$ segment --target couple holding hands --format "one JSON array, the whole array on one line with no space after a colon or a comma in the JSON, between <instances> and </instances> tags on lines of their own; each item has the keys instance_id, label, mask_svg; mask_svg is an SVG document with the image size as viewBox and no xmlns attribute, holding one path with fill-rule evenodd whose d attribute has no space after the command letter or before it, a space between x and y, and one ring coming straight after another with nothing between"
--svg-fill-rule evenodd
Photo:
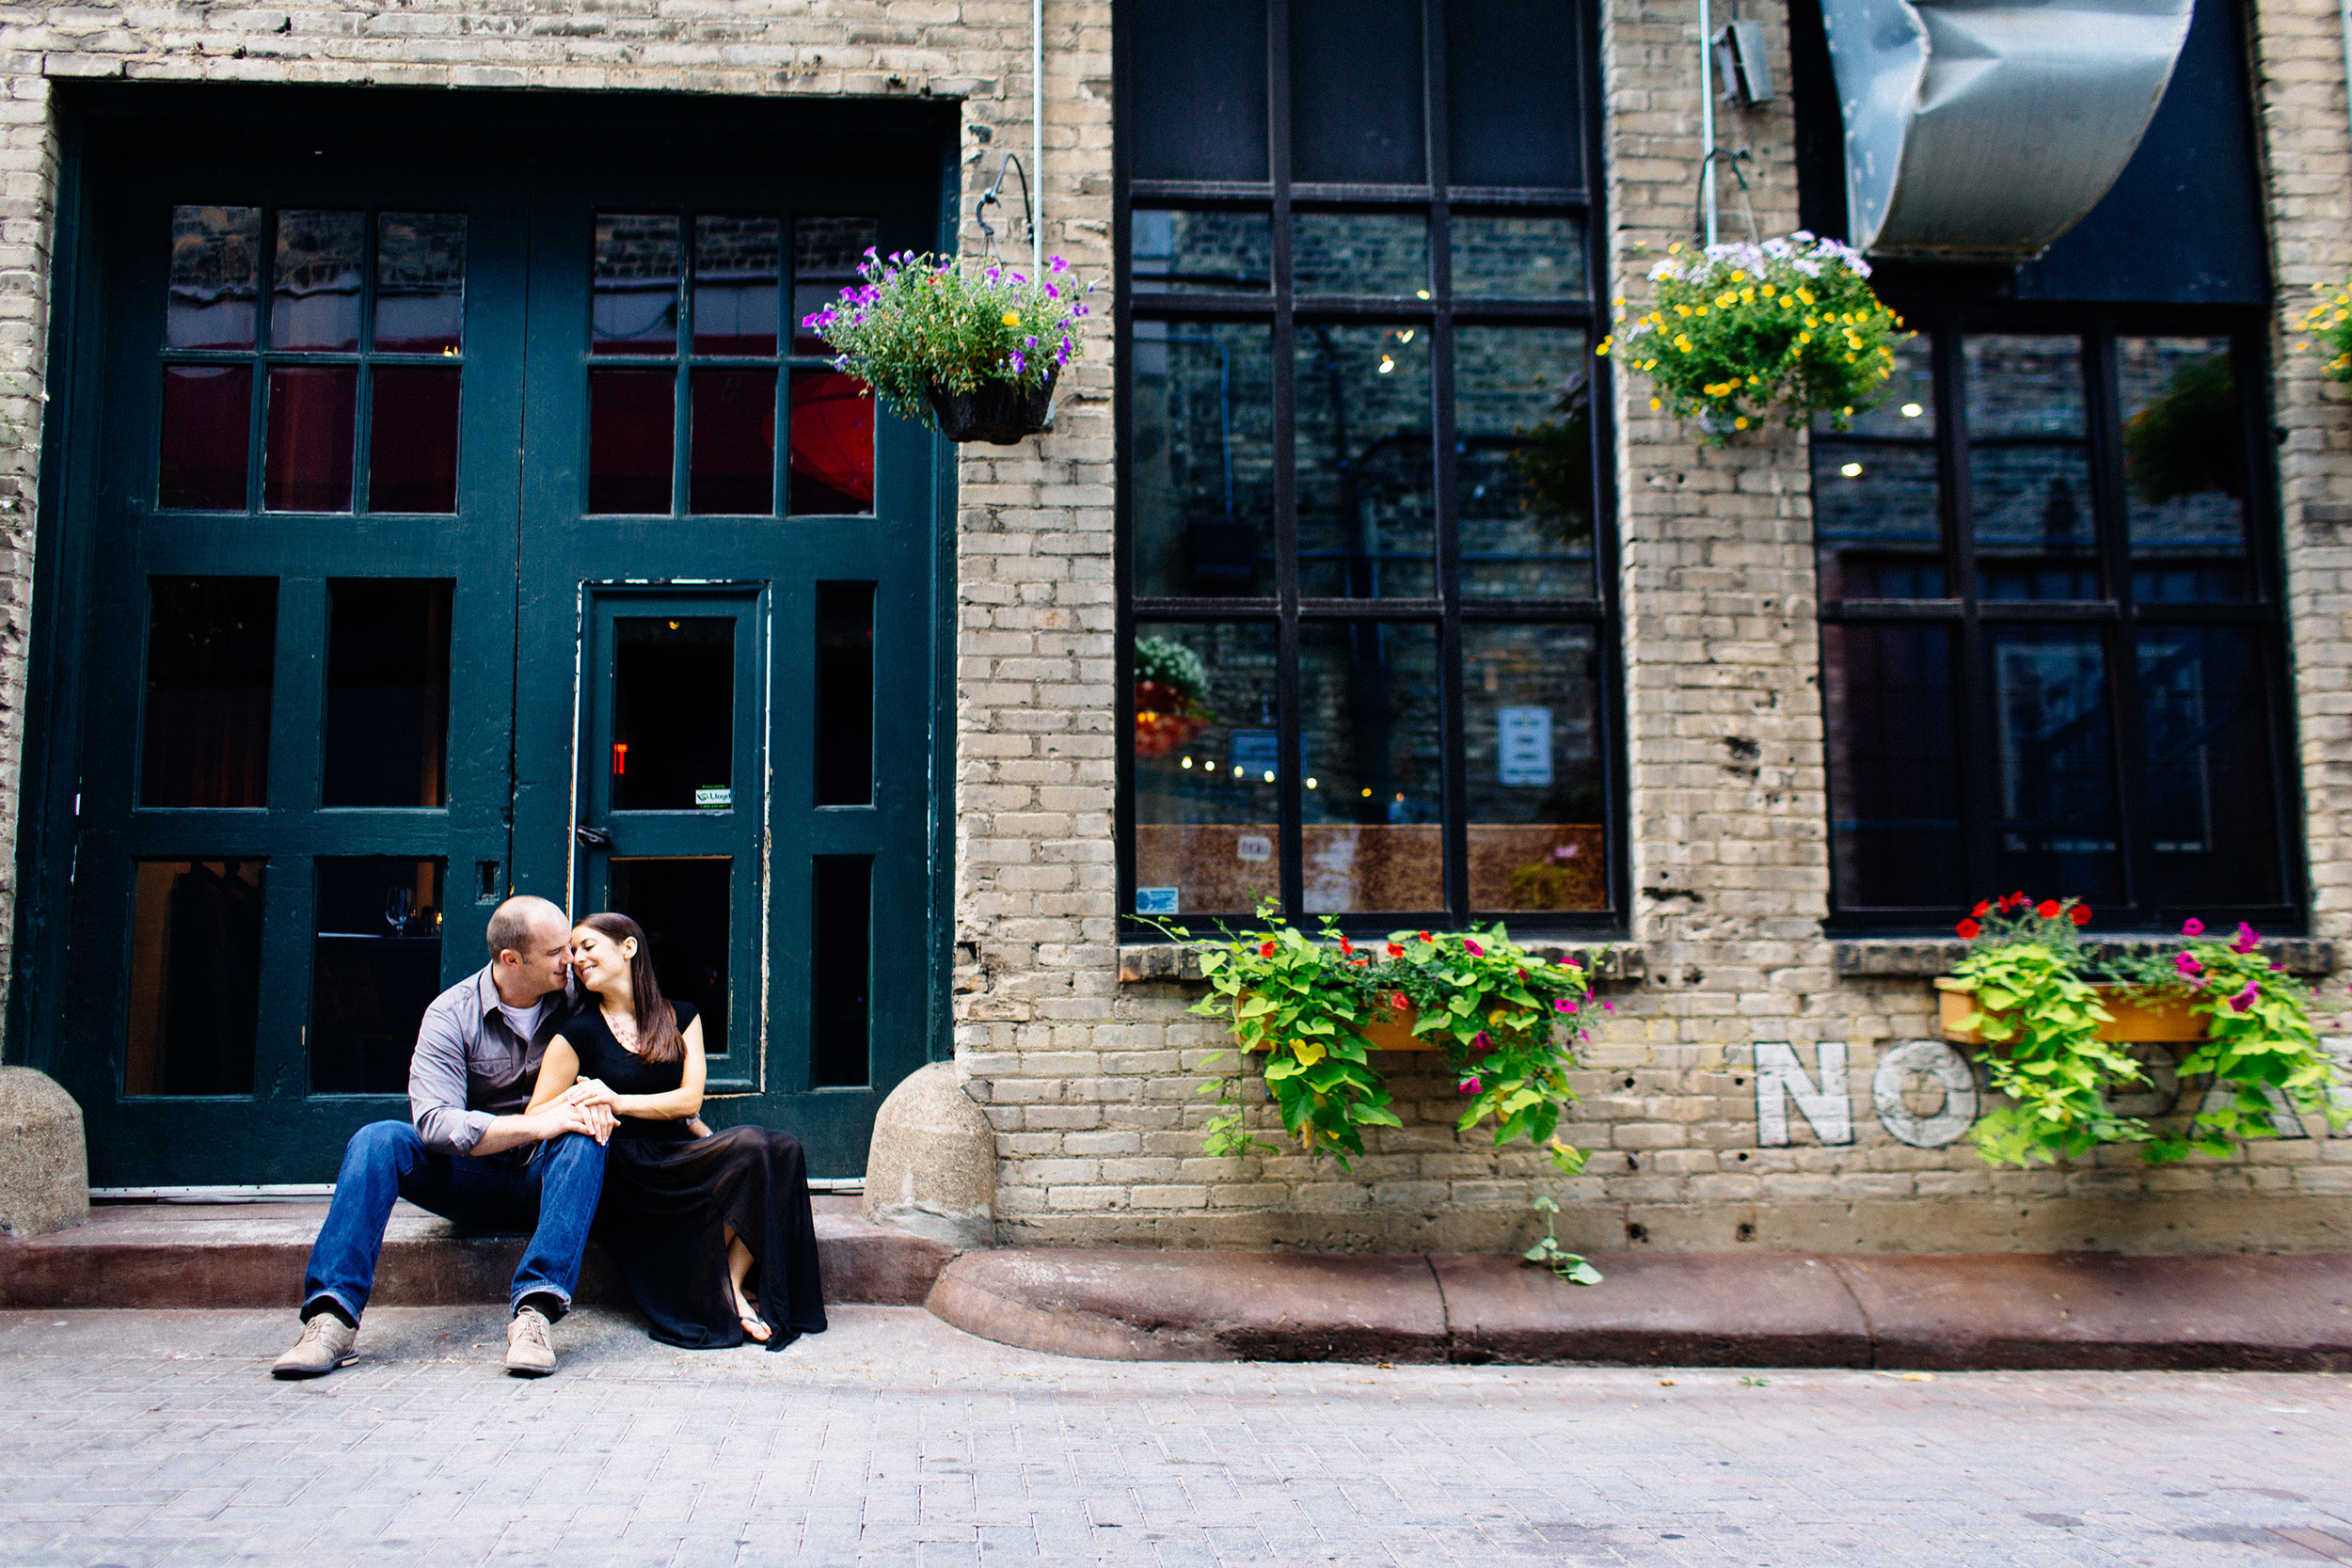
<instances>
[{"instance_id":1,"label":"couple holding hands","mask_svg":"<svg viewBox=\"0 0 2352 1568\"><path fill-rule=\"evenodd\" d=\"M532 1232L511 1290L506 1370L526 1377L554 1371L550 1327L570 1308L591 1231L606 1241L656 1338L686 1348L724 1348L752 1340L774 1350L826 1327L803 1150L790 1134L746 1125L713 1134L698 1118L707 1077L702 1025L691 1006L662 998L644 931L624 914L594 913L574 927L554 903L524 895L501 904L487 926L488 966L438 996L425 1012L410 1068L411 1120L373 1122L351 1138L305 1277L301 1338L272 1369L278 1378L317 1377L351 1362L392 1205L402 1197L469 1229Z\"/></svg>"}]
</instances>

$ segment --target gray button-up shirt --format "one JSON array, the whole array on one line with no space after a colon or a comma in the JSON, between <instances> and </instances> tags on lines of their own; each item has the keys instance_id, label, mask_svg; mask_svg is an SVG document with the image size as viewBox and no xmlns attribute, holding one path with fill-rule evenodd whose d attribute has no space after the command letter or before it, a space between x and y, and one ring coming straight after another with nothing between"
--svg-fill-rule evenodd
<instances>
[{"instance_id":1,"label":"gray button-up shirt","mask_svg":"<svg viewBox=\"0 0 2352 1568\"><path fill-rule=\"evenodd\" d=\"M531 1040L522 1040L501 1011L490 965L437 996L425 1012L411 1062L409 1088L414 1124L427 1148L457 1156L469 1154L496 1117L519 1114L527 1108L548 1042L558 1034L569 1012L568 990L551 993Z\"/></svg>"}]
</instances>

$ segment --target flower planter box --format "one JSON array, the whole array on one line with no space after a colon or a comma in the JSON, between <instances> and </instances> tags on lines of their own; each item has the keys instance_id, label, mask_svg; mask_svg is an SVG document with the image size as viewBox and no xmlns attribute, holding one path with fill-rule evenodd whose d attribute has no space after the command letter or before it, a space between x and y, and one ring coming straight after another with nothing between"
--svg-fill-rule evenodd
<instances>
[{"instance_id":1,"label":"flower planter box","mask_svg":"<svg viewBox=\"0 0 2352 1568\"><path fill-rule=\"evenodd\" d=\"M1007 381L983 382L970 392L953 391L934 385L929 391L929 401L944 436L952 442L1014 445L1026 436L1042 433L1047 427L1057 375L1050 372L1040 386L1026 391Z\"/></svg>"},{"instance_id":2,"label":"flower planter box","mask_svg":"<svg viewBox=\"0 0 2352 1568\"><path fill-rule=\"evenodd\" d=\"M1412 1031L1418 1020L1418 1009L1408 1006L1402 1008L1391 1008L1385 1015L1361 1026L1360 1031L1372 1050L1424 1052L1444 1050L1441 1042L1426 1037L1416 1036ZM1262 1050L1266 1048L1262 1046L1250 1049Z\"/></svg>"},{"instance_id":3,"label":"flower planter box","mask_svg":"<svg viewBox=\"0 0 2352 1568\"><path fill-rule=\"evenodd\" d=\"M2123 984L2096 984L2092 988L2113 1021L2098 1029L2096 1037L2103 1041L2125 1043L2198 1041L2207 1037L2208 1017L2192 1010L2189 996L2175 990L2153 990ZM1948 1042L1974 1045L1987 1044L1980 1030L1962 1029L1959 1022L1976 1009L1973 991L1950 976L1939 976L1933 981L1938 993L1941 1035Z\"/></svg>"}]
</instances>

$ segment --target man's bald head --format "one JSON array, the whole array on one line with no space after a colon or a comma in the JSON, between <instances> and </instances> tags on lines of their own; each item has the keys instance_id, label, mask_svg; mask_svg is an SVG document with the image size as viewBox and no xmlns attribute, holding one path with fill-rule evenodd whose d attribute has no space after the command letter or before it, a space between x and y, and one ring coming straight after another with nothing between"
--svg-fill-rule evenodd
<instances>
[{"instance_id":1,"label":"man's bald head","mask_svg":"<svg viewBox=\"0 0 2352 1568\"><path fill-rule=\"evenodd\" d=\"M552 930L560 940L569 932L569 922L564 911L548 900L532 895L518 895L505 900L491 913L486 931L486 946L493 960L509 952L521 956L534 955L537 949L546 945L545 938Z\"/></svg>"}]
</instances>

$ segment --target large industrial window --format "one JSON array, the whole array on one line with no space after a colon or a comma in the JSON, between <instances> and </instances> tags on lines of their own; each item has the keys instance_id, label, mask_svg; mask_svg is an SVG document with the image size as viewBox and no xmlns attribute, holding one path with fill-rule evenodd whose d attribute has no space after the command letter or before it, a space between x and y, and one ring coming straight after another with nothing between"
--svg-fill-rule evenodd
<instances>
[{"instance_id":1,"label":"large industrial window","mask_svg":"<svg viewBox=\"0 0 2352 1568\"><path fill-rule=\"evenodd\" d=\"M1595 397L1592 24L1587 5L1492 0L1161 0L1119 8L1121 807L1120 842L1125 911L1150 917L1243 914L1270 895L1292 914L1361 916L1363 929L1505 914L1521 927L1603 930L1617 923L1614 660L1602 400Z\"/></svg>"},{"instance_id":2,"label":"large industrial window","mask_svg":"<svg viewBox=\"0 0 2352 1568\"><path fill-rule=\"evenodd\" d=\"M1920 334L1902 352L1892 396L1842 436L1817 430L1812 444L1836 923L1849 928L1940 927L1962 904L1996 891L2083 895L2099 909L2102 928L2173 925L2186 915L2293 927L2301 904L2267 420L2265 336L2258 312L1949 309L1906 311Z\"/></svg>"}]
</instances>

